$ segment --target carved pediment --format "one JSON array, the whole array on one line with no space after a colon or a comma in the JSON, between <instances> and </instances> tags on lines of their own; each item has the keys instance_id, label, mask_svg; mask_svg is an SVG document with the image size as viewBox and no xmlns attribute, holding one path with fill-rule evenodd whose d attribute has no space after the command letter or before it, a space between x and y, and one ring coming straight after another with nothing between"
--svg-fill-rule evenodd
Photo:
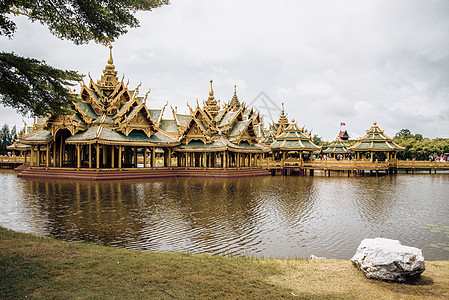
<instances>
[{"instance_id":1,"label":"carved pediment","mask_svg":"<svg viewBox=\"0 0 449 300\"><path fill-rule=\"evenodd\" d=\"M192 118L186 128L181 139L181 141L185 142L187 145L190 141L195 140L199 140L206 144L207 143L211 141L211 137L205 129L200 125L198 120L196 118Z\"/></svg>"},{"instance_id":2,"label":"carved pediment","mask_svg":"<svg viewBox=\"0 0 449 300\"><path fill-rule=\"evenodd\" d=\"M117 131L123 132L127 136L134 130L142 130L149 137L155 132L153 123L150 116L149 116L148 112L144 106L140 106L142 108L131 116L129 116L126 120L119 124Z\"/></svg>"}]
</instances>

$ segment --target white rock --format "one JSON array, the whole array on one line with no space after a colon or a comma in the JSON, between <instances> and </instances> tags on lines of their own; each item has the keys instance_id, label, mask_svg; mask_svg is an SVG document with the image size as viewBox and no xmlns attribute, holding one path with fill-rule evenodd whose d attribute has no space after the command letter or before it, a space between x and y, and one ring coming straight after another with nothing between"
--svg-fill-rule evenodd
<instances>
[{"instance_id":1,"label":"white rock","mask_svg":"<svg viewBox=\"0 0 449 300\"><path fill-rule=\"evenodd\" d=\"M361 269L368 278L378 279L391 281L402 282L418 277L425 269L425 265L424 258L420 249L414 247L404 246L398 241L384 238L377 238L373 239L364 239L359 246L355 254L351 260L354 265Z\"/></svg>"},{"instance_id":2,"label":"white rock","mask_svg":"<svg viewBox=\"0 0 449 300\"><path fill-rule=\"evenodd\" d=\"M323 257L318 257L314 255L312 255L308 258L312 260L313 259L320 259L324 260L327 258Z\"/></svg>"}]
</instances>

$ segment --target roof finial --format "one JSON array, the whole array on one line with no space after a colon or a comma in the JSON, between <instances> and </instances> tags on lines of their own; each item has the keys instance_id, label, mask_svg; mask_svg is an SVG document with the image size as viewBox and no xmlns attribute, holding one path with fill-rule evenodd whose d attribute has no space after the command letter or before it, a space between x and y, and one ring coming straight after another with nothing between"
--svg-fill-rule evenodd
<instances>
[{"instance_id":1,"label":"roof finial","mask_svg":"<svg viewBox=\"0 0 449 300\"><path fill-rule=\"evenodd\" d=\"M282 115L284 115L284 103L282 103Z\"/></svg>"},{"instance_id":2,"label":"roof finial","mask_svg":"<svg viewBox=\"0 0 449 300\"><path fill-rule=\"evenodd\" d=\"M112 50L113 46L111 45L109 45L110 51L110 55L108 60L107 63L111 65L113 64Z\"/></svg>"},{"instance_id":3,"label":"roof finial","mask_svg":"<svg viewBox=\"0 0 449 300\"><path fill-rule=\"evenodd\" d=\"M213 81L211 78L210 82L211 88L209 94L211 96L215 95L214 94L214 93L212 85Z\"/></svg>"}]
</instances>

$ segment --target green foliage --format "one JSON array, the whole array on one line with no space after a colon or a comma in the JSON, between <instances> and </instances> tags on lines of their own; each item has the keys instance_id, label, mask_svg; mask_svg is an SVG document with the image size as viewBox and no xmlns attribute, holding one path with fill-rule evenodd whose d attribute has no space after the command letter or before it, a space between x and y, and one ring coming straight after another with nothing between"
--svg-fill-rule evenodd
<instances>
[{"instance_id":1,"label":"green foliage","mask_svg":"<svg viewBox=\"0 0 449 300\"><path fill-rule=\"evenodd\" d=\"M1 127L0 132L0 152L1 154L5 154L7 152L7 148L6 147L10 145L18 138L16 127L15 125L10 131L8 124L5 124Z\"/></svg>"},{"instance_id":2,"label":"green foliage","mask_svg":"<svg viewBox=\"0 0 449 300\"><path fill-rule=\"evenodd\" d=\"M407 137L411 136L412 135L410 130L408 129L401 129L395 136L396 138Z\"/></svg>"},{"instance_id":3,"label":"green foliage","mask_svg":"<svg viewBox=\"0 0 449 300\"><path fill-rule=\"evenodd\" d=\"M39 116L47 115L47 113L56 114L64 114L68 112L67 108L76 97L67 87L72 86L83 77L74 71L66 71L57 69L45 64L45 62L18 56L12 53L1 52L0 55L0 100L3 105L9 106L14 108L23 115L31 114Z\"/></svg>"},{"instance_id":4,"label":"green foliage","mask_svg":"<svg viewBox=\"0 0 449 300\"><path fill-rule=\"evenodd\" d=\"M169 0L103 0L99 1L93 0L48 0L44 1L32 0L8 0L0 4L0 32L4 35L12 37L16 29L15 23L9 18L8 14L25 15L32 21L38 21L42 24L47 26L54 35L62 39L67 39L72 41L76 44L83 44L92 41L99 43L106 44L114 40L123 34L127 33L129 27L131 28L139 26L139 20L133 15L138 11L150 11L153 9L169 3Z\"/></svg>"},{"instance_id":5,"label":"green foliage","mask_svg":"<svg viewBox=\"0 0 449 300\"><path fill-rule=\"evenodd\" d=\"M83 44L93 41L103 44L108 44L127 32L128 28L139 27L139 22L134 15L139 11L150 11L154 8L169 4L169 0L105 0L101 1L85 0L46 0L42 1L34 0L6 0L0 2L0 35L12 38L17 28L15 22L11 19L12 15L24 15L32 21L38 21L42 24L48 26L50 32L59 38L70 40L77 44ZM67 107L75 98L68 89L83 77L78 72L57 69L35 59L21 57L13 53L1 52L0 57L0 103L14 108L23 115L29 115L42 116L48 114L63 114L68 112Z\"/></svg>"},{"instance_id":6,"label":"green foliage","mask_svg":"<svg viewBox=\"0 0 449 300\"><path fill-rule=\"evenodd\" d=\"M425 140L421 134L413 134L407 129L403 129L395 135L394 141L399 145L405 147L404 151L398 153L398 158L404 160L408 159L423 160L428 160L431 155L434 157L440 156L445 153L449 153L449 139L438 138L431 140ZM402 134L407 131L408 131L408 134Z\"/></svg>"},{"instance_id":7,"label":"green foliage","mask_svg":"<svg viewBox=\"0 0 449 300\"><path fill-rule=\"evenodd\" d=\"M326 141L323 140L322 137L321 137L316 134L314 136L313 134L312 140L315 145L323 147L327 147L330 143Z\"/></svg>"}]
</instances>

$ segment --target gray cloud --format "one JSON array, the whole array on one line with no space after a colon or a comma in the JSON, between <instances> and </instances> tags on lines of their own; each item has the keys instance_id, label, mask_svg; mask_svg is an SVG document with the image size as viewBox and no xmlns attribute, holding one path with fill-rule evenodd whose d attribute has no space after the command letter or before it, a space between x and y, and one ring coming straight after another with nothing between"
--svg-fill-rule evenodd
<instances>
[{"instance_id":1,"label":"gray cloud","mask_svg":"<svg viewBox=\"0 0 449 300\"><path fill-rule=\"evenodd\" d=\"M187 111L186 102L193 103L208 98L209 80L214 79L215 96L223 101L229 101L233 94L233 85L237 85L239 99L250 103L263 91L278 107L284 101L290 118L328 140L334 139L339 129L340 122L345 122L350 133L361 135L375 121L391 136L404 127L428 137L448 137L449 87L446 82L449 75L449 1L443 1L304 1L187 1L178 1L149 13L138 13L142 27L134 29L114 43L114 63L121 77L125 73L125 80L130 80L130 87L135 87L142 81L141 92L151 89L149 107L160 107L168 102L182 111ZM90 72L94 80L98 79L106 63L108 48L93 44L78 46L51 36L46 28L19 17L18 32L13 40L0 38L1 49L15 51L20 54L40 58L57 67L76 70L84 74ZM3 121L11 111L1 108L0 116Z\"/></svg>"}]
</instances>

